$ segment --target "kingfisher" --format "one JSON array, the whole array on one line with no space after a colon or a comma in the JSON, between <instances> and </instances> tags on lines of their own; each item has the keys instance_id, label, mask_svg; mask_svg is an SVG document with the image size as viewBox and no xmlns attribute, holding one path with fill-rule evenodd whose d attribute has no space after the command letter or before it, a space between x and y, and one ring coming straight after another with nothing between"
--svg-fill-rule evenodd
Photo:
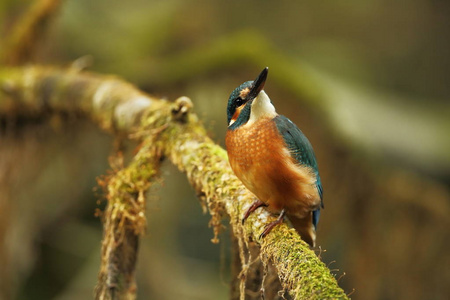
<instances>
[{"instance_id":1,"label":"kingfisher","mask_svg":"<svg viewBox=\"0 0 450 300\"><path fill-rule=\"evenodd\" d=\"M257 198L245 213L242 219L242 224L258 208L264 206L270 213L279 215L277 220L267 225L259 237L263 238L277 225L283 222L285 215L305 242L314 248L316 237L316 229L320 214L320 209L324 208L322 187L317 163L313 149L308 139L296 125L285 116L278 115L270 98L263 90L268 73L267 66L254 81L247 81L236 88L230 95L227 106L228 126L226 137L226 146L230 165L234 173L242 182Z\"/></svg>"}]
</instances>

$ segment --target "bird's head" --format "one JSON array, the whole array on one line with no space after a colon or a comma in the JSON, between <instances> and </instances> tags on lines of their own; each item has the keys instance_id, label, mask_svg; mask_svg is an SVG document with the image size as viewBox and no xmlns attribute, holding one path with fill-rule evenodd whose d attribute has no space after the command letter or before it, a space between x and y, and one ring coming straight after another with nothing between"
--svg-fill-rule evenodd
<instances>
[{"instance_id":1,"label":"bird's head","mask_svg":"<svg viewBox=\"0 0 450 300\"><path fill-rule=\"evenodd\" d=\"M252 123L263 117L275 117L276 115L275 109L266 93L263 90L269 69L266 66L254 81L249 81L245 82L235 89L230 95L227 108L228 122L228 129L232 130L246 124Z\"/></svg>"}]
</instances>

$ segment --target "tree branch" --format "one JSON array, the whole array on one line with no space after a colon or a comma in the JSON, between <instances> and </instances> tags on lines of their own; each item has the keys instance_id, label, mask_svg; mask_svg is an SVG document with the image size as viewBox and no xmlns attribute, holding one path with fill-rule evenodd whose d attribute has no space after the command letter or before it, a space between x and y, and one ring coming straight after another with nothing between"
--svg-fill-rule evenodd
<instances>
[{"instance_id":1,"label":"tree branch","mask_svg":"<svg viewBox=\"0 0 450 300\"><path fill-rule=\"evenodd\" d=\"M266 225L275 219L265 211L253 214L242 227L240 222L243 212L253 203L253 197L233 174L228 164L226 151L211 140L195 114L191 113L192 102L184 96L172 103L152 98L120 79L67 69L30 67L0 70L0 112L4 115L24 112L38 114L46 110L73 112L81 112L97 122L104 129L123 133L142 142L142 147L127 168L118 170L107 183L108 208L105 213L105 233L102 251L102 265L99 275L98 298L103 299L115 298L116 291L124 292L132 298L134 294L134 282L133 275L138 234L142 234L146 219L141 215L143 211L143 194L149 187L149 182L155 175L161 157L167 157L185 174L199 196L202 205L208 208L214 233L213 242L218 242L217 236L222 227L221 220L224 214L229 215L232 229L239 242L242 252L251 241L260 245L260 256L263 264L272 263L277 270L282 286L295 299L343 299L347 298L330 271L294 230L285 225L278 226L262 240L258 237ZM243 275L251 262L242 257ZM108 277L108 272L115 273L115 267L124 274ZM114 263L122 259L128 259L126 265ZM127 276L125 281L119 282L117 278ZM133 253L133 258L121 256Z\"/></svg>"}]
</instances>

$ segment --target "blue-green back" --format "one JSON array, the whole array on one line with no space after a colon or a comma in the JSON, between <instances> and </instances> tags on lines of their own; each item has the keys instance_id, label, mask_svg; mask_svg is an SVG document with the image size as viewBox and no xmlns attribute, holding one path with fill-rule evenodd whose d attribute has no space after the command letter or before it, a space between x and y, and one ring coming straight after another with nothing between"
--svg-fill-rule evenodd
<instances>
[{"instance_id":1,"label":"blue-green back","mask_svg":"<svg viewBox=\"0 0 450 300\"><path fill-rule=\"evenodd\" d=\"M316 184L321 200L321 206L323 209L323 193L322 186L319 174L318 167L313 148L306 136L302 132L294 123L284 116L280 115L274 118L274 120L278 129L291 153L292 157L301 165L305 165L311 167L315 173L316 177ZM312 222L316 228L319 219L320 211L319 209L313 212L313 218Z\"/></svg>"}]
</instances>

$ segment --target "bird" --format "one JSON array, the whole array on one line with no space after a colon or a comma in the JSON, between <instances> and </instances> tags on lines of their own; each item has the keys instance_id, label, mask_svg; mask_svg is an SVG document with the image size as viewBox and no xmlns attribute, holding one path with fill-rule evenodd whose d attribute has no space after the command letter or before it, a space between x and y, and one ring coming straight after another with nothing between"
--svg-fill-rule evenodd
<instances>
[{"instance_id":1,"label":"bird","mask_svg":"<svg viewBox=\"0 0 450 300\"><path fill-rule=\"evenodd\" d=\"M286 216L302 239L312 247L315 247L316 237L316 230L320 215L320 209L324 208L323 199L323 192L316 158L311 143L299 128L290 120L286 117L277 113L271 100L263 89L268 75L268 66L262 70L254 81L246 81L233 90L228 100L227 109L228 126L225 141L229 163L234 173L248 190L255 195L256 199L243 215L242 224L258 207L265 207L270 213L279 215L276 221L269 223L259 237L264 238L274 227L283 222Z\"/></svg>"}]
</instances>

